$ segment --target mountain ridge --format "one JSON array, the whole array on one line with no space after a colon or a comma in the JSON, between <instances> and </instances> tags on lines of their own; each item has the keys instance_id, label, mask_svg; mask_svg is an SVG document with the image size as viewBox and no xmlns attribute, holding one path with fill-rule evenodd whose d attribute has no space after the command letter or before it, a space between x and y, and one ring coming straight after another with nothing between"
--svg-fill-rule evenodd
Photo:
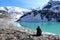
<instances>
[{"instance_id":1,"label":"mountain ridge","mask_svg":"<svg viewBox=\"0 0 60 40\"><path fill-rule=\"evenodd\" d=\"M60 22L60 1L49 1L46 6L43 7L42 10L40 8L34 9L27 9L16 7L0 7L0 9L6 10L7 12L11 14L15 22L16 21L29 22Z\"/></svg>"},{"instance_id":2,"label":"mountain ridge","mask_svg":"<svg viewBox=\"0 0 60 40\"><path fill-rule=\"evenodd\" d=\"M0 7L0 11L4 11L9 13L14 19L13 21L17 21L17 19L19 19L22 15L23 17L24 13L31 11L31 10L18 7L11 6L7 6L5 7Z\"/></svg>"},{"instance_id":3,"label":"mountain ridge","mask_svg":"<svg viewBox=\"0 0 60 40\"><path fill-rule=\"evenodd\" d=\"M27 22L60 22L60 1L49 1L46 6L41 9L43 10L39 9L40 10L34 9L30 12L29 12L21 17L18 21ZM39 18L39 16L40 16L40 17Z\"/></svg>"}]
</instances>

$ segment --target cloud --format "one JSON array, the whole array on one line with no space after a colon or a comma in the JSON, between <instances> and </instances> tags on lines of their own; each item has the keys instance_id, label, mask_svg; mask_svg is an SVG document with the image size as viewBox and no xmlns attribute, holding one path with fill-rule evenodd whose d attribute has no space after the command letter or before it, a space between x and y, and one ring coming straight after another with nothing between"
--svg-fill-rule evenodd
<instances>
[{"instance_id":1,"label":"cloud","mask_svg":"<svg viewBox=\"0 0 60 40\"><path fill-rule=\"evenodd\" d=\"M28 6L33 7L37 7L42 6L48 2L50 0L16 0L19 1L25 5Z\"/></svg>"}]
</instances>

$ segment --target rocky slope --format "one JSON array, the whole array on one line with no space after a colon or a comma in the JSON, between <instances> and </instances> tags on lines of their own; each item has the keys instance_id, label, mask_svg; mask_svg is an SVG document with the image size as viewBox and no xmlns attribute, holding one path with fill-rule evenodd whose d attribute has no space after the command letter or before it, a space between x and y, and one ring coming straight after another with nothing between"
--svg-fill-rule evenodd
<instances>
[{"instance_id":1,"label":"rocky slope","mask_svg":"<svg viewBox=\"0 0 60 40\"><path fill-rule=\"evenodd\" d=\"M10 28L4 28L4 29L3 28L0 28L0 40L60 40L60 36L57 35L49 34L48 33L43 33L42 36L32 36L36 34L36 32L33 31L33 30L30 30L28 28L22 28L20 27L20 29L17 29L15 26L14 28L11 27ZM15 29L14 29L15 28Z\"/></svg>"}]
</instances>

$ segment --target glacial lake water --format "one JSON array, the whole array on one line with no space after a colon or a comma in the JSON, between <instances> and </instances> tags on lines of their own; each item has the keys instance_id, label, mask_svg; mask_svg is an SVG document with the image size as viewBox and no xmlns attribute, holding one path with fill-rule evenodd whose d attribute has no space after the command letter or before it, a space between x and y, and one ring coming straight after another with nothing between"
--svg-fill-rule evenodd
<instances>
[{"instance_id":1,"label":"glacial lake water","mask_svg":"<svg viewBox=\"0 0 60 40\"><path fill-rule=\"evenodd\" d=\"M32 22L20 22L20 26L21 25L24 27L29 28L33 30L36 30L37 26L41 26L40 27L44 33L45 32L53 33L59 35L60 35L60 22L44 22L40 23Z\"/></svg>"}]
</instances>

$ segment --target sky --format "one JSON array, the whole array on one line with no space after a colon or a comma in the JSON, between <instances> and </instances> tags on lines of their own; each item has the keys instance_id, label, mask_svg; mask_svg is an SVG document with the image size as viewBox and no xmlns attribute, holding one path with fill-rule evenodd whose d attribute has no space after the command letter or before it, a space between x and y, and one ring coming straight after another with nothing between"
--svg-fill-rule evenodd
<instances>
[{"instance_id":1,"label":"sky","mask_svg":"<svg viewBox=\"0 0 60 40\"><path fill-rule=\"evenodd\" d=\"M36 8L41 7L45 5L46 5L49 0L0 0L0 6L5 6L3 7L8 6L15 6L23 8Z\"/></svg>"}]
</instances>

